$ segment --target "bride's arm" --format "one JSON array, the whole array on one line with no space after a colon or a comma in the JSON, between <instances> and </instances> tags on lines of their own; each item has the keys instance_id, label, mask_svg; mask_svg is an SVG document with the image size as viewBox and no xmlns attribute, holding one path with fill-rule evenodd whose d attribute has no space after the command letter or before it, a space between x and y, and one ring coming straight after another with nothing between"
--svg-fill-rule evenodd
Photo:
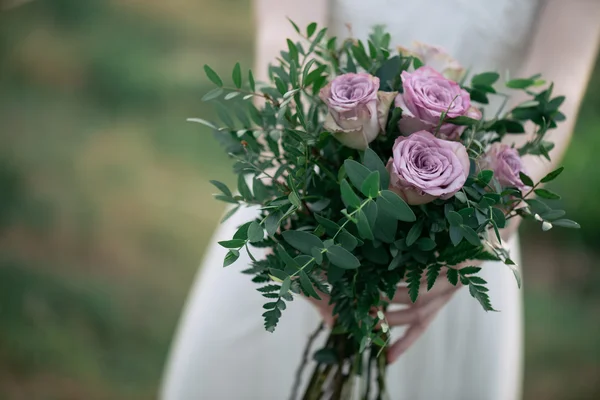
<instances>
[{"instance_id":1,"label":"bride's arm","mask_svg":"<svg viewBox=\"0 0 600 400\"><path fill-rule=\"evenodd\" d=\"M528 172L536 182L557 166L568 146L573 130L581 101L585 93L590 75L592 71L600 43L600 1L580 0L565 1L561 0L546 0L544 4L534 37L530 47L529 55L519 76L526 77L541 72L545 80L554 82L554 95L565 95L566 99L562 106L561 110L567 117L566 121L559 123L556 129L549 131L547 138L555 143L555 147L550 153L553 162L545 162L539 157L528 157L523 161ZM515 140L513 135L510 139Z\"/></svg>"},{"instance_id":2,"label":"bride's arm","mask_svg":"<svg viewBox=\"0 0 600 400\"><path fill-rule=\"evenodd\" d=\"M266 80L268 64L275 60L281 50L286 48L286 38L294 38L298 36L287 17L291 18L303 31L310 22L317 22L319 26L325 25L327 0L254 0L254 8L257 34L256 39L255 64L256 74L259 80Z\"/></svg>"}]
</instances>

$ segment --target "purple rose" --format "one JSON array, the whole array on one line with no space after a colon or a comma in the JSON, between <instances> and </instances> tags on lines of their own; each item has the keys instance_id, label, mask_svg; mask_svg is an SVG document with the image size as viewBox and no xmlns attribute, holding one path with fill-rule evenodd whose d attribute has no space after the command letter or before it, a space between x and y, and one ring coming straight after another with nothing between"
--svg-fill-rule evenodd
<instances>
[{"instance_id":1,"label":"purple rose","mask_svg":"<svg viewBox=\"0 0 600 400\"><path fill-rule=\"evenodd\" d=\"M393 146L393 155L387 165L391 180L390 189L398 194L410 205L424 204L432 201L437 198L447 199L451 197L462 188L469 174L470 164L466 149L461 143L439 139L429 132L425 131L419 131L407 137L399 136Z\"/></svg>"},{"instance_id":2,"label":"purple rose","mask_svg":"<svg viewBox=\"0 0 600 400\"><path fill-rule=\"evenodd\" d=\"M399 123L399 128L402 134L407 135L420 130L426 130L435 133L443 112L447 112L447 117L452 118L463 116L478 119L482 116L480 111L471 105L470 95L455 82L446 78L431 67L424 66L411 73L404 71L402 73L403 93L398 95L395 100L396 107L400 107L403 113ZM466 126L458 126L448 122L443 122L437 135L443 139L458 140Z\"/></svg>"},{"instance_id":3,"label":"purple rose","mask_svg":"<svg viewBox=\"0 0 600 400\"><path fill-rule=\"evenodd\" d=\"M480 165L481 169L488 169L493 171L496 178L502 186L516 187L520 189L527 188L520 179L519 172L525 172L522 161L517 150L505 144L499 143L494 143L484 156Z\"/></svg>"},{"instance_id":4,"label":"purple rose","mask_svg":"<svg viewBox=\"0 0 600 400\"><path fill-rule=\"evenodd\" d=\"M378 78L365 73L349 73L337 77L320 91L319 97L328 105L329 113L324 125L342 144L355 149L364 150L384 129L391 104L397 92L382 92L378 91L380 83Z\"/></svg>"}]
</instances>

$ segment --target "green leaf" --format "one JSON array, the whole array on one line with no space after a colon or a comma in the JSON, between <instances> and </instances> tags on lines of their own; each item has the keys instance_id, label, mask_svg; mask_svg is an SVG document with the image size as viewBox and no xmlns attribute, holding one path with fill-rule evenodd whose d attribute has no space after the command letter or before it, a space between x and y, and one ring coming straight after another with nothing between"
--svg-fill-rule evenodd
<instances>
[{"instance_id":1,"label":"green leaf","mask_svg":"<svg viewBox=\"0 0 600 400\"><path fill-rule=\"evenodd\" d=\"M199 118L189 118L185 121L190 122L192 122L199 123L208 127L212 129L216 130L220 129L217 126L210 122L206 120Z\"/></svg>"},{"instance_id":2,"label":"green leaf","mask_svg":"<svg viewBox=\"0 0 600 400\"><path fill-rule=\"evenodd\" d=\"M231 197L233 197L233 195L229 188L228 189L227 185L219 181L215 180L210 180L211 185L212 184L218 189L225 195Z\"/></svg>"},{"instance_id":3,"label":"green leaf","mask_svg":"<svg viewBox=\"0 0 600 400\"><path fill-rule=\"evenodd\" d=\"M275 284L270 284L262 287L256 289L260 292L262 293L275 292L280 290L280 286Z\"/></svg>"},{"instance_id":4,"label":"green leaf","mask_svg":"<svg viewBox=\"0 0 600 400\"><path fill-rule=\"evenodd\" d=\"M417 57L413 57L413 66L415 70L418 69L424 65L422 61L418 58Z\"/></svg>"},{"instance_id":5,"label":"green leaf","mask_svg":"<svg viewBox=\"0 0 600 400\"><path fill-rule=\"evenodd\" d=\"M347 207L352 207L356 208L360 207L361 202L359 197L358 197L350 186L348 182L344 179L341 183L340 187L342 199Z\"/></svg>"},{"instance_id":6,"label":"green leaf","mask_svg":"<svg viewBox=\"0 0 600 400\"><path fill-rule=\"evenodd\" d=\"M269 269L269 274L283 282L285 280L290 278L288 274L285 272L281 270L273 268Z\"/></svg>"},{"instance_id":7,"label":"green leaf","mask_svg":"<svg viewBox=\"0 0 600 400\"><path fill-rule=\"evenodd\" d=\"M372 63L371 60L362 47L358 46L352 46L351 48L352 54L360 66L364 68L367 72L370 68Z\"/></svg>"},{"instance_id":8,"label":"green leaf","mask_svg":"<svg viewBox=\"0 0 600 400\"><path fill-rule=\"evenodd\" d=\"M215 88L205 94L202 98L202 101L209 101L214 99L217 98L222 95L224 91L223 90L222 88Z\"/></svg>"},{"instance_id":9,"label":"green leaf","mask_svg":"<svg viewBox=\"0 0 600 400\"><path fill-rule=\"evenodd\" d=\"M300 284L303 290L307 295L316 299L321 300L320 296L318 294L314 288L313 285L308 276L305 272L301 270L299 273L299 278Z\"/></svg>"},{"instance_id":10,"label":"green leaf","mask_svg":"<svg viewBox=\"0 0 600 400\"><path fill-rule=\"evenodd\" d=\"M470 275L475 274L481 271L481 267L469 266L468 266L460 269L459 272L461 275Z\"/></svg>"},{"instance_id":11,"label":"green leaf","mask_svg":"<svg viewBox=\"0 0 600 400\"><path fill-rule=\"evenodd\" d=\"M292 205L293 205L297 208L299 208L302 206L301 201L297 193L293 191L288 195L288 199Z\"/></svg>"},{"instance_id":12,"label":"green leaf","mask_svg":"<svg viewBox=\"0 0 600 400\"><path fill-rule=\"evenodd\" d=\"M223 84L223 83L221 79L217 73L210 67L208 65L204 65L204 69L207 76L213 83L222 88Z\"/></svg>"},{"instance_id":13,"label":"green leaf","mask_svg":"<svg viewBox=\"0 0 600 400\"><path fill-rule=\"evenodd\" d=\"M463 237L463 231L460 226L451 226L449 230L449 234L451 241L454 246L456 246L462 241Z\"/></svg>"},{"instance_id":14,"label":"green leaf","mask_svg":"<svg viewBox=\"0 0 600 400\"><path fill-rule=\"evenodd\" d=\"M316 247L313 247L311 250L311 254L314 259L315 259L315 263L320 264L322 264L323 260L323 255L322 250Z\"/></svg>"},{"instance_id":15,"label":"green leaf","mask_svg":"<svg viewBox=\"0 0 600 400\"><path fill-rule=\"evenodd\" d=\"M464 237L470 243L475 246L479 246L481 245L481 241L479 237L475 231L470 227L466 225L462 225L461 228Z\"/></svg>"},{"instance_id":16,"label":"green leaf","mask_svg":"<svg viewBox=\"0 0 600 400\"><path fill-rule=\"evenodd\" d=\"M333 245L327 249L327 256L331 263L340 268L345 269L355 269L359 267L360 263L358 259L351 253L347 250L342 247L337 245Z\"/></svg>"},{"instance_id":17,"label":"green leaf","mask_svg":"<svg viewBox=\"0 0 600 400\"><path fill-rule=\"evenodd\" d=\"M494 72L485 72L474 76L471 80L472 87L473 86L479 85L486 86L490 86L494 84L499 78L500 76L498 73Z\"/></svg>"},{"instance_id":18,"label":"green leaf","mask_svg":"<svg viewBox=\"0 0 600 400\"><path fill-rule=\"evenodd\" d=\"M315 247L321 249L325 247L322 241L318 237L311 233L304 231L284 231L282 234L285 241L293 247L301 252L305 254L311 254L311 250Z\"/></svg>"},{"instance_id":19,"label":"green leaf","mask_svg":"<svg viewBox=\"0 0 600 400\"><path fill-rule=\"evenodd\" d=\"M240 254L238 250L229 250L227 254L224 259L223 266L224 267L226 267L232 264L238 259Z\"/></svg>"},{"instance_id":20,"label":"green leaf","mask_svg":"<svg viewBox=\"0 0 600 400\"><path fill-rule=\"evenodd\" d=\"M358 240L352 235L346 231L345 230L341 232L340 232L338 236L337 235L337 240L342 247L343 247L349 251L353 251L356 247L358 244Z\"/></svg>"},{"instance_id":21,"label":"green leaf","mask_svg":"<svg viewBox=\"0 0 600 400\"><path fill-rule=\"evenodd\" d=\"M483 286L470 283L469 282L469 291L472 296L473 297L478 300L480 304L481 304L485 311L495 311L492 306L489 297L486 292L488 289Z\"/></svg>"},{"instance_id":22,"label":"green leaf","mask_svg":"<svg viewBox=\"0 0 600 400\"><path fill-rule=\"evenodd\" d=\"M242 84L242 80L241 67L239 63L239 62L235 64L232 74L232 79L235 86L239 89L241 88Z\"/></svg>"},{"instance_id":23,"label":"green leaf","mask_svg":"<svg viewBox=\"0 0 600 400\"><path fill-rule=\"evenodd\" d=\"M451 123L455 125L466 126L476 125L479 121L479 120L464 116L458 116L460 117L450 118L446 118L445 121Z\"/></svg>"},{"instance_id":24,"label":"green leaf","mask_svg":"<svg viewBox=\"0 0 600 400\"><path fill-rule=\"evenodd\" d=\"M496 223L498 227L502 229L506 226L506 218L504 213L501 209L497 208L492 208L492 218Z\"/></svg>"},{"instance_id":25,"label":"green leaf","mask_svg":"<svg viewBox=\"0 0 600 400\"><path fill-rule=\"evenodd\" d=\"M542 198L547 199L553 200L557 200L561 198L561 196L547 189L535 189L534 191L536 195L537 195Z\"/></svg>"},{"instance_id":26,"label":"green leaf","mask_svg":"<svg viewBox=\"0 0 600 400\"><path fill-rule=\"evenodd\" d=\"M285 294L289 292L291 284L291 279L289 278L285 278L282 283L281 287L279 290L279 294L280 296ZM272 285L275 286L277 285Z\"/></svg>"},{"instance_id":27,"label":"green leaf","mask_svg":"<svg viewBox=\"0 0 600 400\"><path fill-rule=\"evenodd\" d=\"M224 98L224 100L229 100L234 98L240 95L240 93L238 92L229 92Z\"/></svg>"},{"instance_id":28,"label":"green leaf","mask_svg":"<svg viewBox=\"0 0 600 400\"><path fill-rule=\"evenodd\" d=\"M401 221L408 222L412 222L416 220L416 216L408 204L399 196L395 193L389 190L382 190L377 200L378 206L389 215Z\"/></svg>"},{"instance_id":29,"label":"green leaf","mask_svg":"<svg viewBox=\"0 0 600 400\"><path fill-rule=\"evenodd\" d=\"M323 226L330 235L335 235L340 228L340 226L336 223L318 214L314 214L316 221L322 226Z\"/></svg>"},{"instance_id":30,"label":"green leaf","mask_svg":"<svg viewBox=\"0 0 600 400\"><path fill-rule=\"evenodd\" d=\"M344 161L345 171L354 187L360 190L364 181L369 175L372 172L367 168L361 164L353 160L348 159Z\"/></svg>"},{"instance_id":31,"label":"green leaf","mask_svg":"<svg viewBox=\"0 0 600 400\"><path fill-rule=\"evenodd\" d=\"M559 219L565 215L567 213L563 210L550 210L539 215L545 220L550 221L551 221Z\"/></svg>"},{"instance_id":32,"label":"green leaf","mask_svg":"<svg viewBox=\"0 0 600 400\"><path fill-rule=\"evenodd\" d=\"M249 201L253 199L252 193L251 192L246 182L245 175L241 174L238 177L238 190L243 199Z\"/></svg>"},{"instance_id":33,"label":"green leaf","mask_svg":"<svg viewBox=\"0 0 600 400\"><path fill-rule=\"evenodd\" d=\"M423 271L422 266L413 266L409 268L407 274L406 279L408 283L408 291L410 299L413 303L417 300L419 293L420 286L421 282L420 282Z\"/></svg>"},{"instance_id":34,"label":"green leaf","mask_svg":"<svg viewBox=\"0 0 600 400\"><path fill-rule=\"evenodd\" d=\"M367 148L364 153L363 159L363 163L369 170L374 171L379 171L380 183L380 187L383 189L387 189L389 186L389 180L390 182L389 174L383 162L377 154L371 148Z\"/></svg>"},{"instance_id":35,"label":"green leaf","mask_svg":"<svg viewBox=\"0 0 600 400\"><path fill-rule=\"evenodd\" d=\"M251 91L253 92L256 90L255 85L255 80L251 69L250 71L249 69L248 74L248 80Z\"/></svg>"},{"instance_id":36,"label":"green leaf","mask_svg":"<svg viewBox=\"0 0 600 400\"><path fill-rule=\"evenodd\" d=\"M552 222L553 225L563 227L565 228L580 229L580 225L576 222L568 219L559 219Z\"/></svg>"},{"instance_id":37,"label":"green leaf","mask_svg":"<svg viewBox=\"0 0 600 400\"><path fill-rule=\"evenodd\" d=\"M364 239L371 240L375 240L371 229L371 225L369 220L363 210L361 210L356 214L357 220L357 226L360 237Z\"/></svg>"},{"instance_id":38,"label":"green leaf","mask_svg":"<svg viewBox=\"0 0 600 400\"><path fill-rule=\"evenodd\" d=\"M547 212L552 210L546 204L541 201L537 199L527 199L525 200L529 207L530 207L533 214L540 214L540 215Z\"/></svg>"},{"instance_id":39,"label":"green leaf","mask_svg":"<svg viewBox=\"0 0 600 400\"><path fill-rule=\"evenodd\" d=\"M287 43L289 51L290 59L294 61L296 64L296 66L299 60L298 51L298 50L295 44L289 39L287 39ZM292 72L290 69L290 73Z\"/></svg>"},{"instance_id":40,"label":"green leaf","mask_svg":"<svg viewBox=\"0 0 600 400\"><path fill-rule=\"evenodd\" d=\"M455 211L451 211L447 213L447 219L451 227L452 226L459 226L463 223L463 219L461 215Z\"/></svg>"},{"instance_id":41,"label":"green leaf","mask_svg":"<svg viewBox=\"0 0 600 400\"><path fill-rule=\"evenodd\" d=\"M264 236L264 231L263 229L258 222L254 221L250 224L250 225L248 229L248 240L252 243L259 242L263 240Z\"/></svg>"},{"instance_id":42,"label":"green leaf","mask_svg":"<svg viewBox=\"0 0 600 400\"><path fill-rule=\"evenodd\" d=\"M374 237L378 240L382 241L386 243L393 243L396 239L396 234L398 226L398 222L396 219L380 208L378 207L376 220L374 230L373 228Z\"/></svg>"},{"instance_id":43,"label":"green leaf","mask_svg":"<svg viewBox=\"0 0 600 400\"><path fill-rule=\"evenodd\" d=\"M367 197L371 198L375 198L378 196L379 192L380 177L378 171L372 171L367 177L364 181L360 189L363 194Z\"/></svg>"},{"instance_id":44,"label":"green leaf","mask_svg":"<svg viewBox=\"0 0 600 400\"><path fill-rule=\"evenodd\" d=\"M534 85L535 81L532 79L513 79L505 83L508 88L519 89L524 89L530 86Z\"/></svg>"},{"instance_id":45,"label":"green leaf","mask_svg":"<svg viewBox=\"0 0 600 400\"><path fill-rule=\"evenodd\" d=\"M316 31L317 25L314 21L307 26L307 37L310 38L314 33Z\"/></svg>"},{"instance_id":46,"label":"green leaf","mask_svg":"<svg viewBox=\"0 0 600 400\"><path fill-rule=\"evenodd\" d=\"M275 211L270 213L265 220L264 225L268 235L273 236L279 228L279 222L283 214L279 211Z\"/></svg>"},{"instance_id":47,"label":"green leaf","mask_svg":"<svg viewBox=\"0 0 600 400\"><path fill-rule=\"evenodd\" d=\"M241 240L246 241L248 238L248 229L252 222L253 221L249 221L239 226L233 237L233 239Z\"/></svg>"},{"instance_id":48,"label":"green leaf","mask_svg":"<svg viewBox=\"0 0 600 400\"><path fill-rule=\"evenodd\" d=\"M427 291L431 290L435 283L439 275L442 265L440 264L432 264L428 266L427 271Z\"/></svg>"},{"instance_id":49,"label":"green leaf","mask_svg":"<svg viewBox=\"0 0 600 400\"><path fill-rule=\"evenodd\" d=\"M447 278L450 283L454 286L456 286L458 282L458 270L454 268L450 268L450 266L447 270Z\"/></svg>"},{"instance_id":50,"label":"green leaf","mask_svg":"<svg viewBox=\"0 0 600 400\"><path fill-rule=\"evenodd\" d=\"M524 185L532 187L533 185L534 187L534 183L533 181L529 176L522 172L519 172L519 176L521 181Z\"/></svg>"},{"instance_id":51,"label":"green leaf","mask_svg":"<svg viewBox=\"0 0 600 400\"><path fill-rule=\"evenodd\" d=\"M419 238L416 242L417 245L420 250L428 252L434 249L437 245L435 241L431 239L426 237L421 237L423 238Z\"/></svg>"},{"instance_id":52,"label":"green leaf","mask_svg":"<svg viewBox=\"0 0 600 400\"><path fill-rule=\"evenodd\" d=\"M288 17L289 18L287 18L289 22L290 22L294 29L297 33L301 34L300 28L298 26L295 22Z\"/></svg>"},{"instance_id":53,"label":"green leaf","mask_svg":"<svg viewBox=\"0 0 600 400\"><path fill-rule=\"evenodd\" d=\"M406 239L406 245L408 246L412 246L413 242L414 244L421 234L423 226L423 220L419 220L419 221L412 225L412 226L408 232Z\"/></svg>"},{"instance_id":54,"label":"green leaf","mask_svg":"<svg viewBox=\"0 0 600 400\"><path fill-rule=\"evenodd\" d=\"M564 168L565 167L561 167L553 171L548 174L543 178L541 180L542 183L546 183L551 181L555 179L563 172Z\"/></svg>"},{"instance_id":55,"label":"green leaf","mask_svg":"<svg viewBox=\"0 0 600 400\"><path fill-rule=\"evenodd\" d=\"M219 241L218 244L225 248L230 249L238 249L244 246L246 242L246 240L242 239L231 239L233 240Z\"/></svg>"},{"instance_id":56,"label":"green leaf","mask_svg":"<svg viewBox=\"0 0 600 400\"><path fill-rule=\"evenodd\" d=\"M492 179L494 174L492 170L483 170L478 174L477 179L477 180L481 182L482 186L485 186L489 184Z\"/></svg>"},{"instance_id":57,"label":"green leaf","mask_svg":"<svg viewBox=\"0 0 600 400\"><path fill-rule=\"evenodd\" d=\"M278 244L277 249L277 253L282 261L289 267L293 269L300 269L301 266L298 263L298 262L287 253L281 244Z\"/></svg>"}]
</instances>

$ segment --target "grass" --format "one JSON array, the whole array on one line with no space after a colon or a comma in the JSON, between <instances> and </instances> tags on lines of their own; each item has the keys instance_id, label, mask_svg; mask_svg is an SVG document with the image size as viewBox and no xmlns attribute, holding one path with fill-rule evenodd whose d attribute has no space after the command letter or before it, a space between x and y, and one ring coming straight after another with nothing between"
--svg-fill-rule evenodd
<instances>
[{"instance_id":1,"label":"grass","mask_svg":"<svg viewBox=\"0 0 600 400\"><path fill-rule=\"evenodd\" d=\"M253 28L250 0L153 0L135 1L103 0L35 0L0 14L0 311L0 399L145 399L154 398L173 331L201 255L224 206L212 200L209 178L233 182L227 158L205 128L184 119L212 113L199 99L210 87L201 70L206 62L224 75L236 61L251 66ZM559 257L543 258L553 269L531 257L528 266L526 399L597 399L600 390L591 375L599 371L598 329L594 319L600 304L592 283L600 280L590 261L569 269L569 290L559 287L556 279L565 270L556 260L570 260L562 250ZM561 191L596 196L600 186L586 170L594 155L600 98L591 90L582 112L577 135L566 162L572 177L589 176L590 185L581 185L577 179L567 180ZM570 194L567 206L580 219L595 221L600 218L592 203ZM588 228L577 242L592 243L596 231ZM593 88L600 84L600 73L596 73ZM566 239L557 235L552 243Z\"/></svg>"}]
</instances>

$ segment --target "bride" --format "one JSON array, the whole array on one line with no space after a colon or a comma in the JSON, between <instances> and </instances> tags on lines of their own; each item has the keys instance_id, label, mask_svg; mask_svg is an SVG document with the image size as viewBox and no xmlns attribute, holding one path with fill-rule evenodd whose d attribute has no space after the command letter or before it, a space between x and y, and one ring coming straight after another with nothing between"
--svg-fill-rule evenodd
<instances>
[{"instance_id":1,"label":"bride","mask_svg":"<svg viewBox=\"0 0 600 400\"><path fill-rule=\"evenodd\" d=\"M364 39L374 25L384 24L392 35L393 42L407 47L415 40L443 47L464 66L474 71L510 71L513 76L530 76L539 72L555 84L555 93L568 96L563 106L568 119L549 135L556 145L552 153L553 160L559 160L566 149L600 39L600 0L493 0L256 0L255 5L257 20L257 73L265 78L267 64L275 58L288 37L294 38L295 34L285 17L290 16L302 27L313 21L328 25L330 35L348 36L350 28L353 36ZM240 224L251 219L256 210L245 209L217 229L191 292L172 349L161 394L163 400L221 399L242 400L246 399L281 400L289 396L298 362L308 337L318 324L320 313L327 314L326 306L299 299L291 303L274 334L265 333L260 316L262 300L250 278L239 271L251 261L242 255L237 263L225 269L221 268L225 251L215 242L231 237ZM487 262L482 270L499 313L484 313L466 290L454 290L440 284L407 309L390 313L387 320L399 327L392 331L395 342L389 353L388 386L391 399L424 400L512 400L520 398L522 371L522 299L511 272L502 264ZM530 175L538 180L557 165L537 164L525 160ZM518 259L518 239L511 237L512 259Z\"/></svg>"}]
</instances>

